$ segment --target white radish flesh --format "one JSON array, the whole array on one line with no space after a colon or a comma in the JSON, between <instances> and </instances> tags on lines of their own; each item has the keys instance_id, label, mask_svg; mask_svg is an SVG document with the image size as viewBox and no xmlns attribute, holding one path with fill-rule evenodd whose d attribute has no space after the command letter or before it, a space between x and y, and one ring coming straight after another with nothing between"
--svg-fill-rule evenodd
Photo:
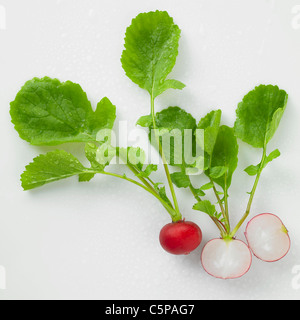
<instances>
[{"instance_id":1,"label":"white radish flesh","mask_svg":"<svg viewBox=\"0 0 300 320\"><path fill-rule=\"evenodd\" d=\"M245 234L250 248L255 256L260 259L267 262L274 262L279 260L283 258L287 254L290 249L290 238L287 230L280 219L276 215L265 213L267 214L262 214L255 217L248 223Z\"/></svg>"},{"instance_id":2,"label":"white radish flesh","mask_svg":"<svg viewBox=\"0 0 300 320\"><path fill-rule=\"evenodd\" d=\"M238 278L242 276L249 271L252 261L252 255L248 247L244 242L237 240L233 240L214 239L207 243L202 252L201 260L204 268L206 272L213 276L217 278L226 279L233 279Z\"/></svg>"}]
</instances>

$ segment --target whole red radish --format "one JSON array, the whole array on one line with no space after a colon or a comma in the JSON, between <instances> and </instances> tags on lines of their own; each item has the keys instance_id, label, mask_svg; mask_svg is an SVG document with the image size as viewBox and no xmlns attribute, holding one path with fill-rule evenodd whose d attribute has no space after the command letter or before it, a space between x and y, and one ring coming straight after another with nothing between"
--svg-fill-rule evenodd
<instances>
[{"instance_id":1,"label":"whole red radish","mask_svg":"<svg viewBox=\"0 0 300 320\"><path fill-rule=\"evenodd\" d=\"M201 230L198 225L192 222L182 221L178 221L180 222L175 222L168 224L164 226L160 233L160 242L165 251L172 254L177 255L186 255L195 250L200 244L202 240L202 234Z\"/></svg>"},{"instance_id":2,"label":"whole red radish","mask_svg":"<svg viewBox=\"0 0 300 320\"><path fill-rule=\"evenodd\" d=\"M250 248L255 256L260 259L267 262L274 262L279 260L286 256L290 249L291 244L287 229L279 218L273 214L265 213L266 214L261 214L253 218L247 225L245 234Z\"/></svg>"},{"instance_id":3,"label":"whole red radish","mask_svg":"<svg viewBox=\"0 0 300 320\"><path fill-rule=\"evenodd\" d=\"M238 278L242 276L249 271L252 263L252 256L250 250L247 245L243 242L239 240L229 239L213 239L207 243L202 252L201 260L203 267L207 273L217 278L224 279L233 279Z\"/></svg>"}]
</instances>

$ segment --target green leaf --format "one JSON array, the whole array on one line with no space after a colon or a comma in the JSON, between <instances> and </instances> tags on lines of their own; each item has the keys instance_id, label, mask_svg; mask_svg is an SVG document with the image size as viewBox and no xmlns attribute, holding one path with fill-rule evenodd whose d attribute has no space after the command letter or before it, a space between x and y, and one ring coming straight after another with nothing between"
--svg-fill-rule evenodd
<instances>
[{"instance_id":1,"label":"green leaf","mask_svg":"<svg viewBox=\"0 0 300 320\"><path fill-rule=\"evenodd\" d=\"M209 171L209 175L212 179L216 179L220 178L225 175L228 171L228 168L223 166L218 166L216 167L212 167Z\"/></svg>"},{"instance_id":2,"label":"green leaf","mask_svg":"<svg viewBox=\"0 0 300 320\"><path fill-rule=\"evenodd\" d=\"M159 182L154 184L154 188L158 193L159 191L159 186L164 184Z\"/></svg>"},{"instance_id":3,"label":"green leaf","mask_svg":"<svg viewBox=\"0 0 300 320\"><path fill-rule=\"evenodd\" d=\"M203 172L209 169L210 161L210 159L206 156L208 155L202 155L198 157L196 157L195 163L187 168L185 169L186 173L191 172L190 176L191 175L193 175L193 172L196 172L196 174L199 174L199 172Z\"/></svg>"},{"instance_id":4,"label":"green leaf","mask_svg":"<svg viewBox=\"0 0 300 320\"><path fill-rule=\"evenodd\" d=\"M202 197L206 195L204 191L200 188L198 189L194 189L194 191L196 194L198 196Z\"/></svg>"},{"instance_id":5,"label":"green leaf","mask_svg":"<svg viewBox=\"0 0 300 320\"><path fill-rule=\"evenodd\" d=\"M204 117L200 121L197 128L199 129L203 129L204 131L204 149L207 154L210 155L212 154L216 141L218 134L221 120L221 116L222 114L221 110L217 110L211 112Z\"/></svg>"},{"instance_id":6,"label":"green leaf","mask_svg":"<svg viewBox=\"0 0 300 320\"><path fill-rule=\"evenodd\" d=\"M195 160L194 153L196 150L196 142L194 133L196 129L196 121L191 114L188 113L184 110L178 107L170 107L163 110L155 115L155 121L158 132L157 133L160 137L160 142L162 146L166 160L170 165L179 167L188 174L193 174L199 172L197 165L201 166L202 171L203 169L204 162L199 159L199 163ZM141 118L138 122L141 126L149 125L149 138L152 144L158 149L157 141L152 131L153 127L152 116L146 116ZM191 145L184 142L186 130L191 130ZM201 160L204 160L203 155Z\"/></svg>"},{"instance_id":7,"label":"green leaf","mask_svg":"<svg viewBox=\"0 0 300 320\"><path fill-rule=\"evenodd\" d=\"M279 150L277 149L272 152L265 158L264 163L262 167L263 170L269 163L277 158L281 155ZM244 170L248 175L253 176L254 176L258 174L261 167L261 163L257 165L256 166L252 165L247 168Z\"/></svg>"},{"instance_id":8,"label":"green leaf","mask_svg":"<svg viewBox=\"0 0 300 320\"><path fill-rule=\"evenodd\" d=\"M117 148L117 156L125 163L136 169L139 173L135 175L143 178L148 178L153 172L157 171L158 167L157 165L151 164L147 165L145 169L143 169L146 161L146 155L144 151L140 148L128 147L127 149L121 148Z\"/></svg>"},{"instance_id":9,"label":"green leaf","mask_svg":"<svg viewBox=\"0 0 300 320\"><path fill-rule=\"evenodd\" d=\"M112 160L116 155L117 152L115 147L111 146L111 144L107 142L108 143L104 143L99 147L97 148L96 152L96 156L95 161L100 165L100 169L102 172L101 168L105 168L105 167L109 165Z\"/></svg>"},{"instance_id":10,"label":"green leaf","mask_svg":"<svg viewBox=\"0 0 300 320\"><path fill-rule=\"evenodd\" d=\"M210 165L210 169L205 173L209 176L211 168L218 167L222 167L228 169L226 173L220 177L211 179L215 182L225 190L225 186L228 190L231 184L232 176L237 167L238 159L238 147L237 140L234 134L234 130L226 126L221 126L219 129L218 134L211 157Z\"/></svg>"},{"instance_id":11,"label":"green leaf","mask_svg":"<svg viewBox=\"0 0 300 320\"><path fill-rule=\"evenodd\" d=\"M264 163L264 167L269 163L276 159L276 158L280 157L281 154L279 150L277 149L275 150L268 155L270 156L267 156Z\"/></svg>"},{"instance_id":12,"label":"green leaf","mask_svg":"<svg viewBox=\"0 0 300 320\"><path fill-rule=\"evenodd\" d=\"M91 167L92 169L96 169L98 171L104 171L105 165L101 164L97 161L97 155L98 147L96 144L92 143L87 143L85 146L85 153L86 157L89 161L91 163ZM95 174L96 173L87 173L79 175L79 182L87 182L94 178Z\"/></svg>"},{"instance_id":13,"label":"green leaf","mask_svg":"<svg viewBox=\"0 0 300 320\"><path fill-rule=\"evenodd\" d=\"M92 180L95 176L95 173L81 173L83 174L79 174L79 182L88 182Z\"/></svg>"},{"instance_id":14,"label":"green leaf","mask_svg":"<svg viewBox=\"0 0 300 320\"><path fill-rule=\"evenodd\" d=\"M210 182L204 185L199 189L203 190L208 190L213 188L213 183Z\"/></svg>"},{"instance_id":15,"label":"green leaf","mask_svg":"<svg viewBox=\"0 0 300 320\"><path fill-rule=\"evenodd\" d=\"M115 120L116 118L116 107L111 103L109 99L105 97L98 103L95 112L89 115L88 124L89 129L93 137L96 137L99 130L106 129L113 129Z\"/></svg>"},{"instance_id":16,"label":"green leaf","mask_svg":"<svg viewBox=\"0 0 300 320\"><path fill-rule=\"evenodd\" d=\"M160 140L167 160L171 165L180 167L181 168L185 168L187 158L184 157L186 150L186 154L192 154L193 150L187 151L187 144L184 143L184 134L185 130L192 130L191 136L193 140L191 147L194 148L195 142L194 140L195 138L193 134L196 127L196 121L191 114L188 113L184 110L178 107L169 107L156 114L155 120L157 129L160 130ZM156 140L150 142L157 147ZM154 127L150 127L150 132L149 137L151 141L151 129Z\"/></svg>"},{"instance_id":17,"label":"green leaf","mask_svg":"<svg viewBox=\"0 0 300 320\"><path fill-rule=\"evenodd\" d=\"M165 128L169 130L178 129L183 132L186 129L190 129L194 130L196 127L196 121L193 116L189 113L188 114L185 110L178 107L169 107L156 114L156 126L159 128Z\"/></svg>"},{"instance_id":18,"label":"green leaf","mask_svg":"<svg viewBox=\"0 0 300 320\"><path fill-rule=\"evenodd\" d=\"M136 124L136 125L140 125L139 126L148 128L152 126L153 124L153 120L151 115L147 115L149 116L144 116L140 117Z\"/></svg>"},{"instance_id":19,"label":"green leaf","mask_svg":"<svg viewBox=\"0 0 300 320\"><path fill-rule=\"evenodd\" d=\"M99 148L96 144L92 143L87 143L85 147L85 151L86 157L89 161L91 163L91 167L96 169L102 171L104 170L105 166L104 164L100 164L97 160L97 153Z\"/></svg>"},{"instance_id":20,"label":"green leaf","mask_svg":"<svg viewBox=\"0 0 300 320\"><path fill-rule=\"evenodd\" d=\"M167 195L166 192L165 186L159 188L158 186L158 191L160 196L168 205L172 207L172 204Z\"/></svg>"},{"instance_id":21,"label":"green leaf","mask_svg":"<svg viewBox=\"0 0 300 320\"><path fill-rule=\"evenodd\" d=\"M193 209L199 211L203 212L209 215L210 216L215 217L215 216L217 212L215 206L211 204L212 203L208 200L204 200L204 201L199 202L193 206Z\"/></svg>"},{"instance_id":22,"label":"green leaf","mask_svg":"<svg viewBox=\"0 0 300 320\"><path fill-rule=\"evenodd\" d=\"M244 170L249 176L254 176L258 174L260 168L260 164L255 166L253 165L252 165L248 167Z\"/></svg>"},{"instance_id":23,"label":"green leaf","mask_svg":"<svg viewBox=\"0 0 300 320\"><path fill-rule=\"evenodd\" d=\"M99 103L95 112L93 110L86 94L79 85L69 81L62 83L59 80L46 77L42 79L35 78L25 83L11 104L10 112L13 123L21 138L29 142L33 145L56 145L69 142L85 142L96 141L96 137L99 130L104 129L112 129L116 115L116 109L106 97Z\"/></svg>"},{"instance_id":24,"label":"green leaf","mask_svg":"<svg viewBox=\"0 0 300 320\"><path fill-rule=\"evenodd\" d=\"M171 176L172 182L179 188L188 188L191 184L189 176L188 177L185 173L179 172L174 172L176 173L172 173Z\"/></svg>"},{"instance_id":25,"label":"green leaf","mask_svg":"<svg viewBox=\"0 0 300 320\"><path fill-rule=\"evenodd\" d=\"M177 80L165 80L161 86L160 87L156 95L157 96L161 94L165 91L169 89L176 89L181 90L185 88L185 84Z\"/></svg>"},{"instance_id":26,"label":"green leaf","mask_svg":"<svg viewBox=\"0 0 300 320\"><path fill-rule=\"evenodd\" d=\"M50 152L44 155L41 155L34 159L33 162L26 166L26 170L21 176L22 186L24 190L28 190L43 186L48 183L71 177L76 175L89 174L89 169L87 169L72 155L62 150L55 150L57 151Z\"/></svg>"},{"instance_id":27,"label":"green leaf","mask_svg":"<svg viewBox=\"0 0 300 320\"><path fill-rule=\"evenodd\" d=\"M130 147L128 149L128 162L133 165L137 167L140 170L144 169L143 168L143 166L146 160L146 156L144 151L140 148Z\"/></svg>"},{"instance_id":28,"label":"green leaf","mask_svg":"<svg viewBox=\"0 0 300 320\"><path fill-rule=\"evenodd\" d=\"M284 90L280 90L277 86L267 85L260 85L246 95L243 100L238 106L237 112L237 119L234 126L237 137L247 143L257 148L262 148L271 140L277 129L287 104L288 96Z\"/></svg>"},{"instance_id":29,"label":"green leaf","mask_svg":"<svg viewBox=\"0 0 300 320\"><path fill-rule=\"evenodd\" d=\"M157 165L149 164L144 171L141 171L138 175L139 177L148 178L151 174L152 173L158 170L158 166Z\"/></svg>"},{"instance_id":30,"label":"green leaf","mask_svg":"<svg viewBox=\"0 0 300 320\"><path fill-rule=\"evenodd\" d=\"M145 151L138 147L128 147L127 149L118 147L117 149L116 147L117 155L125 164L129 164L135 168L139 171L143 171L143 168L146 161L146 156ZM151 166L147 169L150 170L155 171L155 166Z\"/></svg>"},{"instance_id":31,"label":"green leaf","mask_svg":"<svg viewBox=\"0 0 300 320\"><path fill-rule=\"evenodd\" d=\"M178 44L181 32L178 26L174 24L173 19L169 16L167 12L157 11L155 12L141 13L133 20L131 26L127 28L125 40L125 49L123 52L121 60L123 68L127 75L131 80L142 88L146 90L155 98L169 88L177 89L181 89L185 86L181 82L174 80L165 80L174 67L178 53Z\"/></svg>"}]
</instances>

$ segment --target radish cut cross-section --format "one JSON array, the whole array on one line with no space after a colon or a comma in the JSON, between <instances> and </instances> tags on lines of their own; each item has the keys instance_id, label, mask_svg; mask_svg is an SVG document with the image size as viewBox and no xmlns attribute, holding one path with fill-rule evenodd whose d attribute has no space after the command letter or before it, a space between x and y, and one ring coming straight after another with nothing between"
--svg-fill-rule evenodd
<instances>
[{"instance_id":1,"label":"radish cut cross-section","mask_svg":"<svg viewBox=\"0 0 300 320\"><path fill-rule=\"evenodd\" d=\"M274 262L279 260L283 258L289 252L291 244L287 229L279 218L273 214L265 213L266 214L261 214L255 217L248 223L245 234L250 248L255 256L260 259L267 262Z\"/></svg>"},{"instance_id":2,"label":"radish cut cross-section","mask_svg":"<svg viewBox=\"0 0 300 320\"><path fill-rule=\"evenodd\" d=\"M202 252L201 259L202 264L206 272L211 275L217 278L224 279L233 279L238 278L242 276L249 271L252 263L252 255L247 245L243 242L239 240L233 240L215 239L208 242L204 248Z\"/></svg>"}]
</instances>

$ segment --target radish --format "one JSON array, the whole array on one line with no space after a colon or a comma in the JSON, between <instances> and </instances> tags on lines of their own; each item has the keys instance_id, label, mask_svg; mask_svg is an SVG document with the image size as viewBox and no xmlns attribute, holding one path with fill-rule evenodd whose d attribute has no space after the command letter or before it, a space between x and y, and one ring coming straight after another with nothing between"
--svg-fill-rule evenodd
<instances>
[{"instance_id":1,"label":"radish","mask_svg":"<svg viewBox=\"0 0 300 320\"><path fill-rule=\"evenodd\" d=\"M202 240L202 232L196 224L184 221L177 196L177 189L185 189L192 194L196 202L192 208L208 215L217 228L221 238L210 241L203 250L201 260L206 271L217 278L230 279L241 277L249 270L252 260L250 248L243 242L235 239L237 232L248 218L263 170L282 153L277 149L268 153L268 145L275 133L287 106L288 98L287 92L274 85L259 85L248 93L238 105L234 127L222 124L222 110L213 110L198 121L184 109L172 106L156 112L156 99L168 89L182 89L186 86L180 81L168 77L175 65L178 53L181 30L167 12L158 10L139 14L127 29L121 63L126 75L137 85L149 93L149 105L136 124L146 129L149 140L158 154L145 152L139 147L130 147L127 140L126 127L119 131L118 138L113 130L116 117L116 108L108 98L103 98L94 110L86 94L80 85L70 81L62 82L55 78L34 78L26 82L10 105L11 120L20 137L34 146L48 146L63 145L68 142L85 144L86 166L70 153L59 148L34 158L20 177L24 191L77 175L80 182L88 182L98 174L113 177L140 188L156 199L173 220L160 231L160 245L168 252L175 255L188 254L197 248ZM290 250L290 240L286 229L277 217L265 214L252 220L248 225L246 235L249 245L256 256L263 260L274 261L282 258ZM239 139L253 148L261 149L261 161L250 164L244 170L253 180L253 188L248 190L249 199L243 215L236 225L232 227L230 199L234 199L229 191L239 162ZM116 157L123 166L119 173L108 168ZM165 182L154 175L158 168L161 159L165 175ZM202 185L202 177L196 183L196 179L201 173L206 180ZM210 195L216 196L213 203ZM143 202L142 209L147 209ZM143 140L144 133L139 137ZM121 146L116 141L122 141Z\"/></svg>"},{"instance_id":2,"label":"radish","mask_svg":"<svg viewBox=\"0 0 300 320\"><path fill-rule=\"evenodd\" d=\"M286 256L290 249L291 244L287 229L279 218L273 214L265 213L255 217L248 223L245 234L250 248L255 256L260 259L267 262L274 262L279 260Z\"/></svg>"},{"instance_id":3,"label":"radish","mask_svg":"<svg viewBox=\"0 0 300 320\"><path fill-rule=\"evenodd\" d=\"M233 279L238 278L242 276L248 272L251 266L252 262L252 256L250 251L247 245L243 242L239 240L231 239L213 239L207 243L202 252L201 260L203 267L207 273L217 278L224 279Z\"/></svg>"},{"instance_id":4,"label":"radish","mask_svg":"<svg viewBox=\"0 0 300 320\"><path fill-rule=\"evenodd\" d=\"M200 244L202 240L202 233L200 228L194 222L179 221L168 224L161 230L160 235L160 242L165 251L172 254L177 255L186 255L195 250Z\"/></svg>"}]
</instances>

